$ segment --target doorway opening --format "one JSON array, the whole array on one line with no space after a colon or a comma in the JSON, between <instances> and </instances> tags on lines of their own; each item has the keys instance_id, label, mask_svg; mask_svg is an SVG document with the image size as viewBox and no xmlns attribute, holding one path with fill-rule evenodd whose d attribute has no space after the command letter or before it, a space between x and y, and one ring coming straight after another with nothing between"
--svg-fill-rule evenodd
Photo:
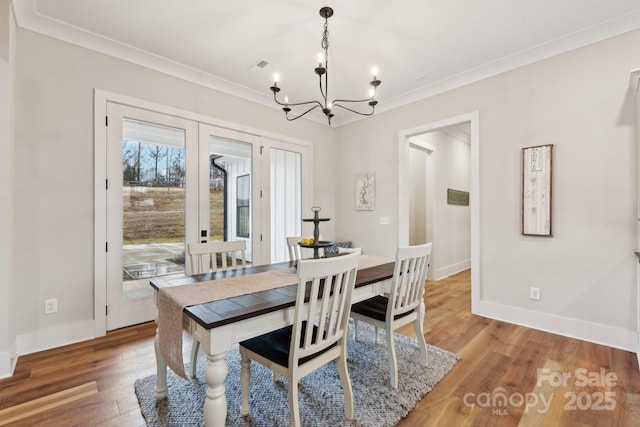
<instances>
[{"instance_id":1,"label":"doorway opening","mask_svg":"<svg viewBox=\"0 0 640 427\"><path fill-rule=\"evenodd\" d=\"M430 267L428 271L428 280L436 281L470 268L470 211L468 203L469 188L470 134L470 123L466 122L413 136L409 140L409 192L409 244L413 245L431 242L435 245L430 258Z\"/></svg>"},{"instance_id":2,"label":"doorway opening","mask_svg":"<svg viewBox=\"0 0 640 427\"><path fill-rule=\"evenodd\" d=\"M408 245L416 242L415 237L411 238L412 210L411 190L412 186L410 171L412 150L418 150L424 161L426 185L424 191L424 206L423 215L426 224L424 234L420 238L426 240L434 241L434 255L438 248L444 246L438 243L437 229L433 226L437 213L434 206L427 208L427 198L436 192L435 176L430 176L435 169L432 164L438 154L434 143L423 140L422 135L434 134L438 130L443 135L445 128L449 130L449 138L456 128L464 129L468 126L469 153L467 170L469 174L469 191L470 255L471 277L472 312L480 299L480 272L479 257L480 243L479 220L479 112L474 112L458 116L399 132L399 147L398 182L399 186L398 241L399 245ZM439 274L447 275L445 270ZM461 266L452 266L453 270ZM433 273L438 273L435 268ZM446 185L443 191L447 190Z\"/></svg>"}]
</instances>

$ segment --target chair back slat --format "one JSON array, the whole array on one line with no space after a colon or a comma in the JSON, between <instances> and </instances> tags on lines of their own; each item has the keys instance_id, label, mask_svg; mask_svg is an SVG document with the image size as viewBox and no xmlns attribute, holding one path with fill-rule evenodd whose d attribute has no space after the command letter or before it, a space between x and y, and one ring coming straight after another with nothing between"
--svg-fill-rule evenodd
<instances>
[{"instance_id":1,"label":"chair back slat","mask_svg":"<svg viewBox=\"0 0 640 427\"><path fill-rule=\"evenodd\" d=\"M187 251L190 258L191 274L200 274L219 271L234 270L240 267L246 267L246 241L240 239L239 241L217 242L212 242L192 244L188 244ZM221 267L218 267L218 256L221 260ZM229 266L228 258L232 262Z\"/></svg>"},{"instance_id":2,"label":"chair back slat","mask_svg":"<svg viewBox=\"0 0 640 427\"><path fill-rule=\"evenodd\" d=\"M290 261L296 261L302 258L301 249L298 243L301 241L302 237L298 236L292 237L287 237L287 243L289 258Z\"/></svg>"},{"instance_id":3,"label":"chair back slat","mask_svg":"<svg viewBox=\"0 0 640 427\"><path fill-rule=\"evenodd\" d=\"M324 323L319 329L328 335L335 336L342 321L342 317L344 314L344 310L340 310L340 308L344 302L346 296L342 288L344 286L343 277L343 273L340 273L331 284L333 288L331 291L334 298L327 299L326 308L329 314L326 318L326 327Z\"/></svg>"},{"instance_id":4,"label":"chair back slat","mask_svg":"<svg viewBox=\"0 0 640 427\"><path fill-rule=\"evenodd\" d=\"M397 252L392 287L390 293L390 303L387 308L387 321L398 315L415 309L419 304L423 297L426 278L426 274L432 246L432 242L427 244L408 247L398 247Z\"/></svg>"},{"instance_id":5,"label":"chair back slat","mask_svg":"<svg viewBox=\"0 0 640 427\"><path fill-rule=\"evenodd\" d=\"M189 260L192 274L199 274L203 272L210 271L211 259L211 254L190 254Z\"/></svg>"},{"instance_id":6,"label":"chair back slat","mask_svg":"<svg viewBox=\"0 0 640 427\"><path fill-rule=\"evenodd\" d=\"M302 335L302 322L310 320L313 320L313 313L317 312L317 308L318 298L312 298L311 295L318 295L320 292L321 278L317 277L312 279L311 284L311 288L309 294L309 301L306 310L304 307L300 307L301 311L304 311L304 315L300 316L300 332ZM305 335L304 344L302 345L302 349L306 350L310 348L312 344L312 338L313 338L311 333L306 333ZM300 288L298 293L302 294L303 292ZM300 342L299 341L291 341L294 342ZM304 302L300 303L304 305ZM296 327L297 325L297 321L296 319Z\"/></svg>"},{"instance_id":7,"label":"chair back slat","mask_svg":"<svg viewBox=\"0 0 640 427\"><path fill-rule=\"evenodd\" d=\"M314 259L300 260L298 264L298 288L294 318L294 329L292 335L289 366L298 366L299 359L318 353L344 338L345 332L347 327L357 267L360 255L355 253L342 256L322 259Z\"/></svg>"}]
</instances>

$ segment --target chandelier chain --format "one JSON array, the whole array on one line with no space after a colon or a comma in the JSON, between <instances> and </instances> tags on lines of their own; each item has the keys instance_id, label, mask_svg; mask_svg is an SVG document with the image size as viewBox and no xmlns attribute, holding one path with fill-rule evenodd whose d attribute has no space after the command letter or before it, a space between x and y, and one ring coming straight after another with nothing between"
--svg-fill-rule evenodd
<instances>
[{"instance_id":1,"label":"chandelier chain","mask_svg":"<svg viewBox=\"0 0 640 427\"><path fill-rule=\"evenodd\" d=\"M326 52L329 47L329 41L328 36L329 38L328 25L328 18L325 18L324 30L322 34L322 37L321 46L325 51Z\"/></svg>"}]
</instances>

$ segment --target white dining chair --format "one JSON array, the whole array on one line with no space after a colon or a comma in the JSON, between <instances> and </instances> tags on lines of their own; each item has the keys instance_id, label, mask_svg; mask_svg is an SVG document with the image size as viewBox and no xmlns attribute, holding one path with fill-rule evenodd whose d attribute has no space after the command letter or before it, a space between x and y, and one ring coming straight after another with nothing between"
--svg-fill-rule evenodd
<instances>
[{"instance_id":1,"label":"white dining chair","mask_svg":"<svg viewBox=\"0 0 640 427\"><path fill-rule=\"evenodd\" d=\"M299 243L303 237L298 236L286 237L289 257L289 261L296 261L302 259L301 246L300 248Z\"/></svg>"},{"instance_id":2,"label":"white dining chair","mask_svg":"<svg viewBox=\"0 0 640 427\"><path fill-rule=\"evenodd\" d=\"M246 241L241 240L237 241L215 242L187 244L187 251L189 258L191 274L202 274L210 272L233 270L246 267ZM190 371L189 373L192 378L196 378L197 359L200 343L194 336L193 341L190 362ZM218 259L220 259L220 265L218 265Z\"/></svg>"},{"instance_id":3,"label":"white dining chair","mask_svg":"<svg viewBox=\"0 0 640 427\"><path fill-rule=\"evenodd\" d=\"M353 419L354 413L352 389L347 367L347 328L352 297L360 254L355 253L339 257L300 260L297 267L298 283L293 325L244 341L240 343L242 396L241 413L246 416L250 412L248 394L250 382L250 363L254 360L288 379L288 399L291 416L291 425L300 427L300 417L298 401L298 382L302 377L336 359L338 371L344 394L344 411L347 419ZM307 294L308 301L304 301Z\"/></svg>"},{"instance_id":4,"label":"white dining chair","mask_svg":"<svg viewBox=\"0 0 640 427\"><path fill-rule=\"evenodd\" d=\"M220 241L203 243L187 244L187 250L190 262L191 274L201 274L211 272L231 270L241 267L246 267L246 240L239 240L237 241L228 241L224 242ZM218 265L218 257L220 260L220 265Z\"/></svg>"},{"instance_id":5,"label":"white dining chair","mask_svg":"<svg viewBox=\"0 0 640 427\"><path fill-rule=\"evenodd\" d=\"M313 249L306 248L300 247L299 243L303 238L298 236L294 236L292 237L287 237L287 245L289 257L289 261L296 261L305 258L311 258L313 255ZM320 256L325 256L324 247L319 249ZM322 240L322 236L320 236L319 240Z\"/></svg>"},{"instance_id":6,"label":"white dining chair","mask_svg":"<svg viewBox=\"0 0 640 427\"><path fill-rule=\"evenodd\" d=\"M377 340L377 328L385 329L388 357L390 368L390 381L393 388L398 388L398 371L396 353L394 341L394 330L413 322L415 333L423 336L424 310L420 310L420 304L423 304L424 291L427 271L432 247L432 242L427 244L405 247L398 247L391 289L388 295L380 295L352 305L351 316L355 322L355 337L358 341L358 322L363 321L376 327L376 342ZM427 352L424 340L417 339L421 349L421 358L420 362L424 367L427 363Z\"/></svg>"}]
</instances>

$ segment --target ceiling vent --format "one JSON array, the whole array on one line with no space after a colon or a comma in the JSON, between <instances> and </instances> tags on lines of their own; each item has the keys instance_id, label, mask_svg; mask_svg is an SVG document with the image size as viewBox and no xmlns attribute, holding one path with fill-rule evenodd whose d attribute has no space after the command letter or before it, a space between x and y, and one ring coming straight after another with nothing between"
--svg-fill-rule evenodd
<instances>
[{"instance_id":1,"label":"ceiling vent","mask_svg":"<svg viewBox=\"0 0 640 427\"><path fill-rule=\"evenodd\" d=\"M260 60L252 66L250 70L254 72L259 71L265 68L269 65L269 62L265 60Z\"/></svg>"}]
</instances>

